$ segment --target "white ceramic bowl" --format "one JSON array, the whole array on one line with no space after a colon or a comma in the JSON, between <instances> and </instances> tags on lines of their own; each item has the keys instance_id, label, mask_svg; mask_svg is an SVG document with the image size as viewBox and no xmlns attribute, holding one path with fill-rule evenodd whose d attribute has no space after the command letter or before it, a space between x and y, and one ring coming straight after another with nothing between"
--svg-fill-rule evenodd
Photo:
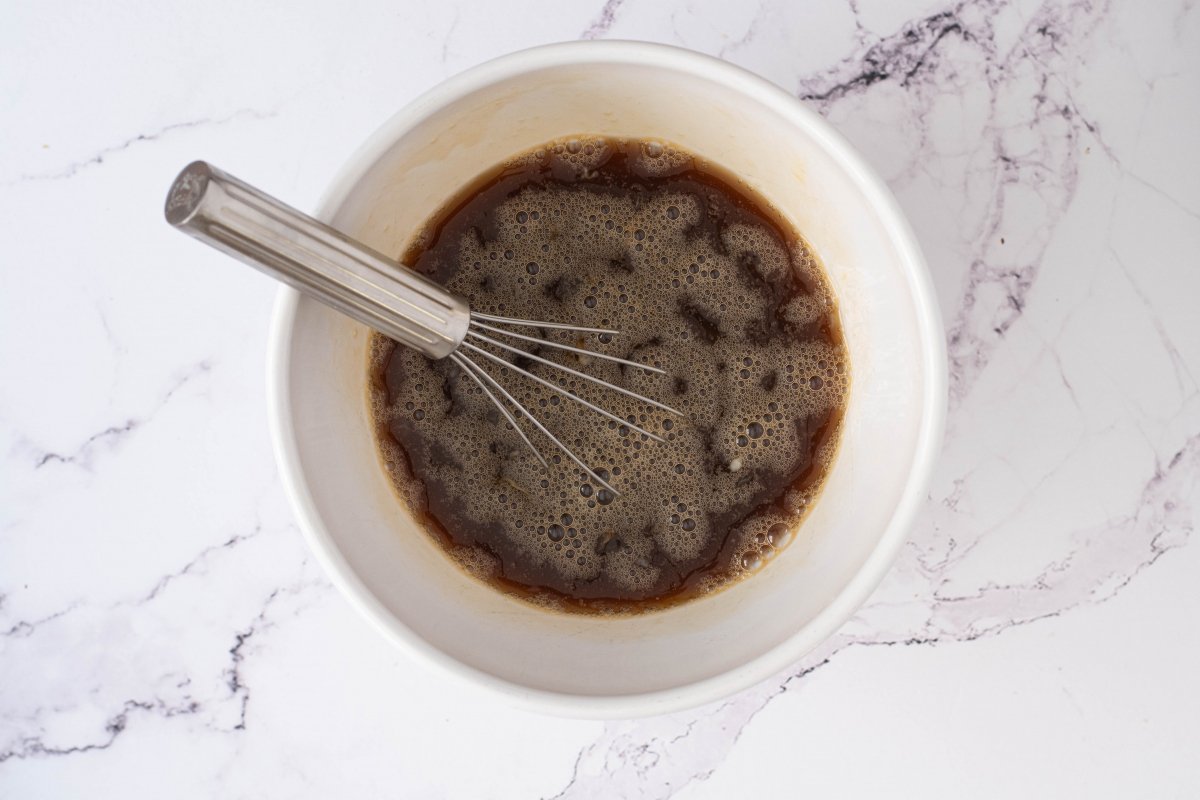
<instances>
[{"instance_id":1,"label":"white ceramic bowl","mask_svg":"<svg viewBox=\"0 0 1200 800\"><path fill-rule=\"evenodd\" d=\"M852 387L840 451L821 496L793 543L757 575L720 593L657 613L613 619L547 612L501 594L461 572L403 510L380 465L372 436L365 386L367 329L288 289L281 293L271 338L270 404L274 441L287 492L310 544L338 586L386 635L416 656L529 707L557 714L596 717L628 717L675 710L723 697L785 669L845 622L886 573L921 502L940 443L946 396L944 341L934 293L914 236L888 189L842 138L793 97L748 72L712 58L666 46L625 42L587 42L540 47L493 60L441 84L395 115L348 161L318 211L323 220L386 253L399 254L418 225L460 186L515 153L557 137L581 133L658 138L675 142L737 174L792 219L819 254L836 289L851 359Z\"/></svg>"}]
</instances>

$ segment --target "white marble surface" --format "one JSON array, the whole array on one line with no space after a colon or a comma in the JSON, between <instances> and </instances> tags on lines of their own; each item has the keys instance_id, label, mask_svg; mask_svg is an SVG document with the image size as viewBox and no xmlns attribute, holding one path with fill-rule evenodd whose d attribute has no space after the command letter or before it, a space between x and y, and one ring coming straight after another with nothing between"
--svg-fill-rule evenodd
<instances>
[{"instance_id":1,"label":"white marble surface","mask_svg":"<svg viewBox=\"0 0 1200 800\"><path fill-rule=\"evenodd\" d=\"M1200 155L1200 10L1192 0L1084 0L960 3L939 0L591 2L132 2L6 3L0 14L0 365L0 798L135 797L689 798L816 796L1027 797L1196 797L1200 790L1200 548L1192 537L1200 511ZM358 618L313 562L285 505L266 435L264 343L275 288L264 278L187 242L159 219L165 186L185 161L204 156L309 209L342 159L392 111L442 78L492 56L533 44L577 38L643 38L685 45L749 67L806 99L861 149L898 194L927 252L944 312L953 371L947 442L927 504L893 572L858 616L823 647L785 673L724 703L662 718L610 723L543 718L468 694L415 666Z\"/></svg>"}]
</instances>

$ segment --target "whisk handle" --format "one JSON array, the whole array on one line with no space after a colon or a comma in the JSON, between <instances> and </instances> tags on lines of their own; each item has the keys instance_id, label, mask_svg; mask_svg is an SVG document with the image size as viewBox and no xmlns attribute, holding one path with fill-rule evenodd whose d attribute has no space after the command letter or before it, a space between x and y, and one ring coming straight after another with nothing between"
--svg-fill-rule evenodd
<instances>
[{"instance_id":1,"label":"whisk handle","mask_svg":"<svg viewBox=\"0 0 1200 800\"><path fill-rule=\"evenodd\" d=\"M164 211L169 224L224 252L235 257L331 307L432 358L442 358L454 351L465 337L470 317L467 303L439 285L349 237L201 160L186 166L171 185Z\"/></svg>"}]
</instances>

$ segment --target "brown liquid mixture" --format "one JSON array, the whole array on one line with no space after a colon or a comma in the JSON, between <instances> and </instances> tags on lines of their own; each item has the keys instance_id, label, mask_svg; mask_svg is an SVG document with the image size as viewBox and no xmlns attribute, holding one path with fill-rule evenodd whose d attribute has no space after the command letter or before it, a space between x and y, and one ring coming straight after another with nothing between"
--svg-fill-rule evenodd
<instances>
[{"instance_id":1,"label":"brown liquid mixture","mask_svg":"<svg viewBox=\"0 0 1200 800\"><path fill-rule=\"evenodd\" d=\"M766 202L685 151L653 142L578 137L529 152L485 176L435 217L402 261L468 300L473 311L621 330L615 337L543 331L544 336L664 368L664 376L543 348L530 351L654 398L685 412L683 420L523 358L521 366L667 438L665 445L611 422L528 380L488 364L491 372L554 433L622 494L618 497L598 486L531 427L527 433L553 465L546 472L474 382L449 360L433 361L375 334L369 381L381 452L395 486L422 524L462 566L498 588L544 605L574 611L627 612L670 605L710 592L758 569L791 539L833 460L848 389L848 364L832 293L816 259L803 241Z\"/></svg>"}]
</instances>

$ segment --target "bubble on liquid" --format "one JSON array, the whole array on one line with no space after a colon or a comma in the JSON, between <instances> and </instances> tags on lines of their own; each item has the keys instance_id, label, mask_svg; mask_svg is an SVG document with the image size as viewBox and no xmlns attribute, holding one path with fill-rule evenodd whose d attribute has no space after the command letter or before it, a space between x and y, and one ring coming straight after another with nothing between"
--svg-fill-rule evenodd
<instances>
[{"instance_id":1,"label":"bubble on liquid","mask_svg":"<svg viewBox=\"0 0 1200 800\"><path fill-rule=\"evenodd\" d=\"M754 571L760 568L764 564L759 551L754 550L744 553L741 559L741 564L742 568L748 571Z\"/></svg>"},{"instance_id":2,"label":"bubble on liquid","mask_svg":"<svg viewBox=\"0 0 1200 800\"><path fill-rule=\"evenodd\" d=\"M766 531L766 540L773 546L777 548L781 548L787 545L791 540L793 536L792 530L786 525L782 523L775 523Z\"/></svg>"}]
</instances>

